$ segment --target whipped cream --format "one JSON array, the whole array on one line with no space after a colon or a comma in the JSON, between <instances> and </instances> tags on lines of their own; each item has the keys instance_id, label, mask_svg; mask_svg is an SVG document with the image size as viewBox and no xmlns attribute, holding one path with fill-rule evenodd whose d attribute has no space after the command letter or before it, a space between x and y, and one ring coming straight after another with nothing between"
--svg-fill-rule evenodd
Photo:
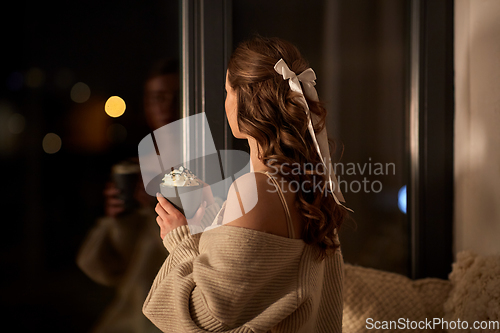
<instances>
[{"instance_id":1,"label":"whipped cream","mask_svg":"<svg viewBox=\"0 0 500 333\"><path fill-rule=\"evenodd\" d=\"M168 186L175 186L179 187L184 186L196 186L200 185L200 183L195 175L191 171L184 167L180 165L179 169L174 169L172 166L172 171L164 176L162 184Z\"/></svg>"}]
</instances>

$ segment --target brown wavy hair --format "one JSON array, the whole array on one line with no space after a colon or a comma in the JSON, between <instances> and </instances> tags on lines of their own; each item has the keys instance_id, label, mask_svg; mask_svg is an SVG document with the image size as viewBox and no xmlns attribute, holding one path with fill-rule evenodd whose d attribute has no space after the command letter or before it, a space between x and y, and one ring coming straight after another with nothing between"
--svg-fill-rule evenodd
<instances>
[{"instance_id":1,"label":"brown wavy hair","mask_svg":"<svg viewBox=\"0 0 500 333\"><path fill-rule=\"evenodd\" d=\"M297 191L295 203L305 222L302 238L307 244L318 245L320 261L333 252L340 246L335 242L336 234L347 215L346 210L338 205L331 194L327 192L325 171L308 130L308 122L305 108L301 101L301 94L291 91L288 80L274 70L274 65L282 57L290 69L298 75L310 66L293 44L278 38L266 38L258 36L240 44L231 56L228 66L228 83L234 89L237 96L237 120L239 131L256 139L259 149L258 156L266 165L285 172L281 174L288 182L295 181L305 190ZM325 125L326 111L322 104L306 98L310 111L319 117L319 122L313 125L317 134ZM290 172L298 164L301 168L301 172ZM321 184L321 192L314 188L313 184ZM309 165L318 166L314 168L302 168Z\"/></svg>"}]
</instances>

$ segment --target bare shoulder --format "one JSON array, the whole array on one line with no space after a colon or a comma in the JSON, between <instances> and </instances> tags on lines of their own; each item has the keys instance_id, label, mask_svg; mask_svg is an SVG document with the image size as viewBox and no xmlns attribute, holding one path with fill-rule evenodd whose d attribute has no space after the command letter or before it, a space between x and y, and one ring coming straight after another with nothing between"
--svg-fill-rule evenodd
<instances>
[{"instance_id":1,"label":"bare shoulder","mask_svg":"<svg viewBox=\"0 0 500 333\"><path fill-rule=\"evenodd\" d=\"M279 223L279 220L285 218L281 205L277 190L271 180L265 174L259 173L248 173L237 179L231 186L228 194L224 216L222 223L228 225L242 227L280 235L287 235L287 231L286 224Z\"/></svg>"}]
</instances>

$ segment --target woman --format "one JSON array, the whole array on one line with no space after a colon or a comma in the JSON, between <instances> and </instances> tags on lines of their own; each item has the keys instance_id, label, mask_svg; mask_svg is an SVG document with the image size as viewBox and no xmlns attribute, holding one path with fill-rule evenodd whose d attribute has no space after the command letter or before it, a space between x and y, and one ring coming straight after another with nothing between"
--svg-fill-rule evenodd
<instances>
[{"instance_id":1,"label":"woman","mask_svg":"<svg viewBox=\"0 0 500 333\"><path fill-rule=\"evenodd\" d=\"M233 135L249 141L252 172L241 177L230 187L227 200L212 223L217 227L192 236L186 220L167 200L159 196L156 211L163 241L170 254L157 276L142 310L164 332L339 332L342 328L342 288L343 262L336 233L347 213L338 200L339 192L332 188L324 153L317 141L317 136L325 133L323 129L326 111L316 99L314 87L314 74L296 48L283 40L257 37L240 45L230 59L226 79L226 113ZM310 93L303 94L299 81ZM308 117L310 113L314 121L314 131ZM203 205L196 216L202 216L204 209Z\"/></svg>"}]
</instances>

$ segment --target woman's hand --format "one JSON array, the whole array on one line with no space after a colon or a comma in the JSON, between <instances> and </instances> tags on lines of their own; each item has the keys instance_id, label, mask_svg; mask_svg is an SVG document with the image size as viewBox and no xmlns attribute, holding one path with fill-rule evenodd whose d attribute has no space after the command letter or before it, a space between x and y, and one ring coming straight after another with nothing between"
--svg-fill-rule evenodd
<instances>
[{"instance_id":1,"label":"woman's hand","mask_svg":"<svg viewBox=\"0 0 500 333\"><path fill-rule=\"evenodd\" d=\"M195 215L191 219L187 220L185 216L178 210L166 199L159 193L157 193L158 204L156 205L155 210L158 213L157 222L160 227L160 234L161 240L172 230L180 226L185 225L200 225L202 219L204 215L207 202L205 201L201 204Z\"/></svg>"}]
</instances>

